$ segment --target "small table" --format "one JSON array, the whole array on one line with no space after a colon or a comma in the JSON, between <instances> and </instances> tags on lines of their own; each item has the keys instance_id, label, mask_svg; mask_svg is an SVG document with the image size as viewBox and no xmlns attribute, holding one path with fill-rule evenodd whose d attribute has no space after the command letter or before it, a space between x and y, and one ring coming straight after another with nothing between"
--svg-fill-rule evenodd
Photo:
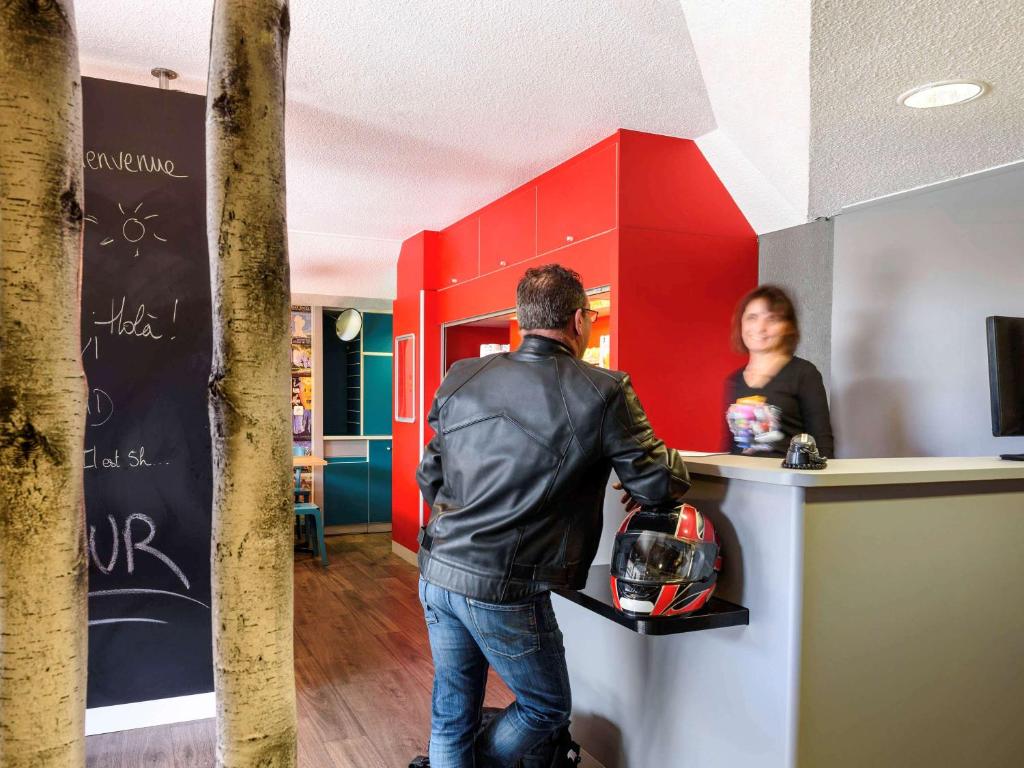
<instances>
[{"instance_id":1,"label":"small table","mask_svg":"<svg viewBox=\"0 0 1024 768\"><path fill-rule=\"evenodd\" d=\"M325 459L311 455L306 455L302 456L293 456L293 467L317 467L324 466L328 463Z\"/></svg>"},{"instance_id":2,"label":"small table","mask_svg":"<svg viewBox=\"0 0 1024 768\"><path fill-rule=\"evenodd\" d=\"M293 468L312 468L325 466L328 462L324 459L313 455L305 455L301 456L293 456ZM312 494L310 491L309 500L312 501Z\"/></svg>"}]
</instances>

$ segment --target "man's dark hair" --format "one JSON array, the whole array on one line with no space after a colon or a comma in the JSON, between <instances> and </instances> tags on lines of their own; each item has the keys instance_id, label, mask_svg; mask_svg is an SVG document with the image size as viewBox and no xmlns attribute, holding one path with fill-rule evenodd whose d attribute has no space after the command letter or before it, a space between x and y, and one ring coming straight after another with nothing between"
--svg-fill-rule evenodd
<instances>
[{"instance_id":1,"label":"man's dark hair","mask_svg":"<svg viewBox=\"0 0 1024 768\"><path fill-rule=\"evenodd\" d=\"M517 319L522 332L536 329L553 330L564 328L577 309L585 307L587 303L586 296L579 273L556 264L528 269L517 286Z\"/></svg>"}]
</instances>

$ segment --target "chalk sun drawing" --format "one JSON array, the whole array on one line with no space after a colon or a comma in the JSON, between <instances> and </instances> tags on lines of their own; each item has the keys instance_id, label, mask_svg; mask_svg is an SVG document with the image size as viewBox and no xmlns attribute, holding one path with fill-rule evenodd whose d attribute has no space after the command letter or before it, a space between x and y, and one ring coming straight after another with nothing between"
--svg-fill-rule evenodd
<instances>
[{"instance_id":1,"label":"chalk sun drawing","mask_svg":"<svg viewBox=\"0 0 1024 768\"><path fill-rule=\"evenodd\" d=\"M122 204L118 202L117 206L122 217L121 226L121 239L128 243L129 249L134 248L133 258L138 258L141 251L141 243L148 233L157 241L166 243L167 239L148 228L146 222L159 217L159 214L139 214L140 210L144 204L140 203L130 212L126 211ZM100 247L106 247L117 242L119 238L108 236L99 242ZM92 216L85 216L86 220L92 223L99 224L99 220Z\"/></svg>"}]
</instances>

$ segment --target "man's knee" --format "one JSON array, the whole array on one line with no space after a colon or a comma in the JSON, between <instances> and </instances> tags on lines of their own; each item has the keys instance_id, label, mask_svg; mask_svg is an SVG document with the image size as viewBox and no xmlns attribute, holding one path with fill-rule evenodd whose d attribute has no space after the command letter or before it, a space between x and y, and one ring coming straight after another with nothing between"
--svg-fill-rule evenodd
<instances>
[{"instance_id":1,"label":"man's knee","mask_svg":"<svg viewBox=\"0 0 1024 768\"><path fill-rule=\"evenodd\" d=\"M567 699L563 701L531 702L519 702L519 715L529 730L540 733L550 733L560 730L569 724L571 713L571 701Z\"/></svg>"}]
</instances>

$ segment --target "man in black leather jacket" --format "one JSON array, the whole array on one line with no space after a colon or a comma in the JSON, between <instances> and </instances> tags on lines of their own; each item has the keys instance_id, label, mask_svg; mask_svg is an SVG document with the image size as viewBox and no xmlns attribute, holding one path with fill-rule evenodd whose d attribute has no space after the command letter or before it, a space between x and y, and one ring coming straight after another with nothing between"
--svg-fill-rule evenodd
<instances>
[{"instance_id":1,"label":"man in black leather jacket","mask_svg":"<svg viewBox=\"0 0 1024 768\"><path fill-rule=\"evenodd\" d=\"M420 590L435 666L430 761L434 768L512 765L522 757L524 766L561 765L571 704L562 638L550 602L550 589L583 587L601 536L603 497L611 468L635 503L652 507L678 502L690 485L681 456L656 438L626 374L591 366L580 359L588 344L594 317L578 274L555 264L528 270L517 288L517 317L525 339L515 352L456 362L437 391L428 419L435 435L426 448L416 479L432 513L420 536ZM494 667L516 695L516 701L477 734L488 666Z\"/></svg>"}]
</instances>

